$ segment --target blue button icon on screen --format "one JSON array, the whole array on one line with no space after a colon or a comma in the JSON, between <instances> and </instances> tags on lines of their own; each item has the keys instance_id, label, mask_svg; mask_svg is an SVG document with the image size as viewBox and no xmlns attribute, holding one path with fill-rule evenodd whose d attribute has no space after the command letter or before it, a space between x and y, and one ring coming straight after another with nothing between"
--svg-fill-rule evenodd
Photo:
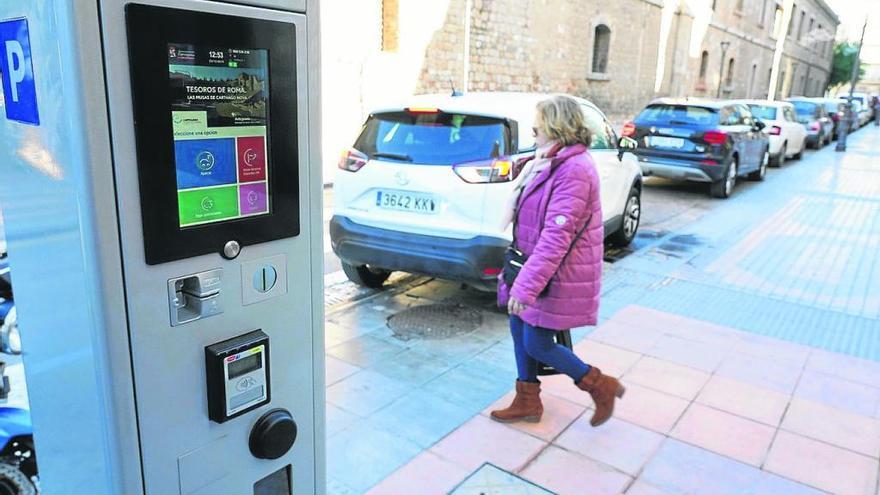
<instances>
[{"instance_id":1,"label":"blue button icon on screen","mask_svg":"<svg viewBox=\"0 0 880 495\"><path fill-rule=\"evenodd\" d=\"M175 141L175 155L178 189L187 189L236 183L236 151L234 138L182 140Z\"/></svg>"}]
</instances>

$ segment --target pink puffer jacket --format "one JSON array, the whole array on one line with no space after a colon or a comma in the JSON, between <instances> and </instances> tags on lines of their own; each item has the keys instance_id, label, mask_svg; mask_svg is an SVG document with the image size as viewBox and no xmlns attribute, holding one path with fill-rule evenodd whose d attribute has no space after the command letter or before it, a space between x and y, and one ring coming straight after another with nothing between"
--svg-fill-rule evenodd
<instances>
[{"instance_id":1,"label":"pink puffer jacket","mask_svg":"<svg viewBox=\"0 0 880 495\"><path fill-rule=\"evenodd\" d=\"M499 277L498 304L505 307L511 294L528 307L520 316L525 322L538 327L559 330L597 324L603 255L604 232L600 196L600 182L594 162L585 146L578 144L561 149L549 167L538 174L524 190L519 201L520 208L516 230L517 247L529 257L511 289L506 286L503 277ZM566 252L579 231L589 219L589 225L563 262ZM545 295L539 296L548 283L550 289Z\"/></svg>"}]
</instances>

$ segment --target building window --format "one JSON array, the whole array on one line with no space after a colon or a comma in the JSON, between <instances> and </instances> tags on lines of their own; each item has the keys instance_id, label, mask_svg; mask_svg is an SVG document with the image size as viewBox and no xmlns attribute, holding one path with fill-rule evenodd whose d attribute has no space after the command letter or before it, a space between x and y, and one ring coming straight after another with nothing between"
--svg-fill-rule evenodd
<instances>
[{"instance_id":1,"label":"building window","mask_svg":"<svg viewBox=\"0 0 880 495\"><path fill-rule=\"evenodd\" d=\"M795 14L797 11L797 6L795 3L792 8L792 13L789 24L788 25L787 35L790 36L792 35L794 22L796 18Z\"/></svg>"},{"instance_id":2,"label":"building window","mask_svg":"<svg viewBox=\"0 0 880 495\"><path fill-rule=\"evenodd\" d=\"M708 60L709 56L708 51L703 51L701 55L700 67L699 74L699 83L705 83L708 67Z\"/></svg>"},{"instance_id":3,"label":"building window","mask_svg":"<svg viewBox=\"0 0 880 495\"><path fill-rule=\"evenodd\" d=\"M815 39L813 38L813 34L814 22L815 22L814 18L810 18L810 19L807 32L808 41Z\"/></svg>"},{"instance_id":4,"label":"building window","mask_svg":"<svg viewBox=\"0 0 880 495\"><path fill-rule=\"evenodd\" d=\"M749 85L747 89L747 97L751 98L754 93L754 87L756 82L758 65L757 64L753 64L751 71L749 82Z\"/></svg>"},{"instance_id":5,"label":"building window","mask_svg":"<svg viewBox=\"0 0 880 495\"><path fill-rule=\"evenodd\" d=\"M758 23L759 27L764 27L765 25L766 16L768 9L768 0L763 0L761 13L760 14Z\"/></svg>"},{"instance_id":6,"label":"building window","mask_svg":"<svg viewBox=\"0 0 880 495\"><path fill-rule=\"evenodd\" d=\"M802 37L805 20L805 11L801 11L800 19L799 24L797 35L797 40L800 41Z\"/></svg>"},{"instance_id":7,"label":"building window","mask_svg":"<svg viewBox=\"0 0 880 495\"><path fill-rule=\"evenodd\" d=\"M387 52L396 52L399 47L399 0L382 0L382 51Z\"/></svg>"},{"instance_id":8,"label":"building window","mask_svg":"<svg viewBox=\"0 0 880 495\"><path fill-rule=\"evenodd\" d=\"M733 75L735 66L735 62L733 58L731 58L728 63L728 68L725 81L725 85L729 87L733 82Z\"/></svg>"},{"instance_id":9,"label":"building window","mask_svg":"<svg viewBox=\"0 0 880 495\"><path fill-rule=\"evenodd\" d=\"M775 13L772 28L772 37L777 38L782 35L783 26L782 24L784 19L783 10L781 6L777 4L775 9Z\"/></svg>"},{"instance_id":10,"label":"building window","mask_svg":"<svg viewBox=\"0 0 880 495\"><path fill-rule=\"evenodd\" d=\"M717 0L713 0L712 3L712 9L713 11L717 9Z\"/></svg>"},{"instance_id":11,"label":"building window","mask_svg":"<svg viewBox=\"0 0 880 495\"><path fill-rule=\"evenodd\" d=\"M824 52L825 43L823 26L820 23L818 26L816 39L817 38L818 42L816 45L816 50L819 54Z\"/></svg>"},{"instance_id":12,"label":"building window","mask_svg":"<svg viewBox=\"0 0 880 495\"><path fill-rule=\"evenodd\" d=\"M611 31L609 27L603 24L601 24L595 27L593 52L592 69L592 73L607 73L607 68L609 55Z\"/></svg>"}]
</instances>

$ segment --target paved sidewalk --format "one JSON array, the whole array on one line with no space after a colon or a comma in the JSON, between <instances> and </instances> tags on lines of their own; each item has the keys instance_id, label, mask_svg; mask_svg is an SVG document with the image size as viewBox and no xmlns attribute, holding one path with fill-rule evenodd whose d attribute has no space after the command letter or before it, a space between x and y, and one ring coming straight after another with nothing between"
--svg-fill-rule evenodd
<instances>
[{"instance_id":1,"label":"paved sidewalk","mask_svg":"<svg viewBox=\"0 0 880 495\"><path fill-rule=\"evenodd\" d=\"M574 347L577 354L623 380L628 389L612 420L597 429L589 425L592 403L588 395L576 388L567 377L543 378L545 414L540 424L500 424L488 419L489 410L509 404L511 393L473 418L371 490L371 495L412 493L445 494L486 461L562 495L667 494L687 493L784 495L823 493L875 495L880 449L880 363L814 349L637 306L629 306Z\"/></svg>"},{"instance_id":2,"label":"paved sidewalk","mask_svg":"<svg viewBox=\"0 0 880 495\"><path fill-rule=\"evenodd\" d=\"M614 420L596 430L588 427L590 400L564 377L545 379L546 415L539 425L500 425L487 419L487 411L512 388L515 372L505 315L493 310L494 298L445 282L410 279L407 286L327 316L328 494L446 493L487 461L557 493L599 494L831 493L876 495L880 452L880 245L880 132L871 126L854 134L844 155L827 148L769 174L766 182L743 188L682 229L639 240L641 249L605 267L600 327L572 330L577 352L604 370L622 377L629 390ZM446 340L404 339L390 330L385 320L409 307L456 303L479 311L478 328Z\"/></svg>"}]
</instances>

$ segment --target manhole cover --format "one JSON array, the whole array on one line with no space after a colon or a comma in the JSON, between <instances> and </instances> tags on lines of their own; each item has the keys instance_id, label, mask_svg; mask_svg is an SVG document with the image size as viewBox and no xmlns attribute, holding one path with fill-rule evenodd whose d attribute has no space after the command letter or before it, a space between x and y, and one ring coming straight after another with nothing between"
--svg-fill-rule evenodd
<instances>
[{"instance_id":1,"label":"manhole cover","mask_svg":"<svg viewBox=\"0 0 880 495\"><path fill-rule=\"evenodd\" d=\"M482 324L482 313L477 309L459 304L437 304L412 307L402 311L388 318L387 324L396 337L402 340L409 340L414 338L435 339L446 339L473 331Z\"/></svg>"}]
</instances>

